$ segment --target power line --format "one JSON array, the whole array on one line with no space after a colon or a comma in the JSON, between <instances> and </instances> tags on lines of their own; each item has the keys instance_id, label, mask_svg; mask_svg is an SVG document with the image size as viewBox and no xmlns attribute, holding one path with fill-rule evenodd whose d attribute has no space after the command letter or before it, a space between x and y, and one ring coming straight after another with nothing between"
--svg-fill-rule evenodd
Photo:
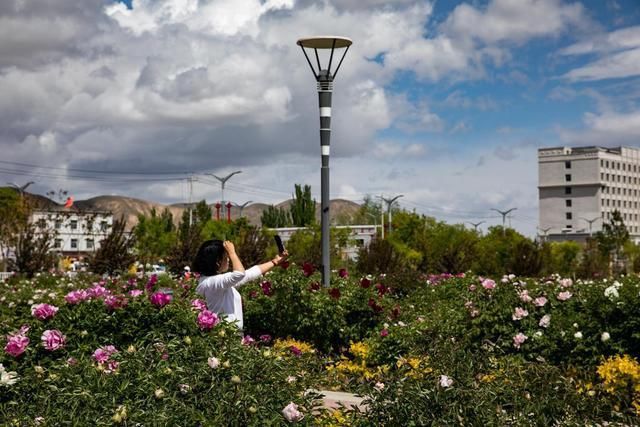
<instances>
[{"instance_id":1,"label":"power line","mask_svg":"<svg viewBox=\"0 0 640 427\"><path fill-rule=\"evenodd\" d=\"M191 171L163 172L152 172L130 171L110 171L90 169L71 168L41 165L20 162L4 161L0 160L0 163L15 166L21 166L33 168L44 169L62 170L67 171L88 173L97 174L107 174L130 175L188 175Z\"/></svg>"}]
</instances>

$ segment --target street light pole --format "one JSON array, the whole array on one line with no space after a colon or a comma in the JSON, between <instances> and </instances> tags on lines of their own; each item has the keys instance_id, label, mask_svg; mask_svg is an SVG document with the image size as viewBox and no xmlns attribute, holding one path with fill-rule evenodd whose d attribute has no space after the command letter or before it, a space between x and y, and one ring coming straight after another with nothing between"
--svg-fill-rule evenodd
<instances>
[{"instance_id":1,"label":"street light pole","mask_svg":"<svg viewBox=\"0 0 640 427\"><path fill-rule=\"evenodd\" d=\"M487 221L481 221L477 223L470 222L466 222L469 224L473 226L476 232L478 231L478 227L482 224L486 222Z\"/></svg>"},{"instance_id":2,"label":"street light pole","mask_svg":"<svg viewBox=\"0 0 640 427\"><path fill-rule=\"evenodd\" d=\"M592 237L592 225L593 223L601 218L599 216L592 219L588 219L583 217L579 218L585 221L589 224L589 237Z\"/></svg>"},{"instance_id":3,"label":"street light pole","mask_svg":"<svg viewBox=\"0 0 640 427\"><path fill-rule=\"evenodd\" d=\"M242 204L233 203L235 204L233 205L239 209L239 216L241 219L243 210L249 203L253 202L250 200Z\"/></svg>"},{"instance_id":4,"label":"street light pole","mask_svg":"<svg viewBox=\"0 0 640 427\"><path fill-rule=\"evenodd\" d=\"M213 174L205 174L211 176L212 176L218 180L221 184L221 206L225 206L224 194L224 190L226 182L233 176L237 174L242 173L242 171L238 170L240 171L235 171L224 177L218 177L217 175Z\"/></svg>"},{"instance_id":5,"label":"street light pole","mask_svg":"<svg viewBox=\"0 0 640 427\"><path fill-rule=\"evenodd\" d=\"M382 196L381 195L381 199L387 204L388 223L389 231L389 235L391 234L392 228L392 219L391 208L394 202L398 199L404 196L401 194L389 199Z\"/></svg>"},{"instance_id":6,"label":"street light pole","mask_svg":"<svg viewBox=\"0 0 640 427\"><path fill-rule=\"evenodd\" d=\"M545 234L543 234L544 242L546 242L547 238L548 231L549 232L552 228L553 227L541 228L539 227L537 228Z\"/></svg>"},{"instance_id":7,"label":"street light pole","mask_svg":"<svg viewBox=\"0 0 640 427\"><path fill-rule=\"evenodd\" d=\"M506 233L504 232L506 231L505 226L505 220L507 215L511 212L517 210L517 207L513 207L515 208L511 208L505 211L503 211L493 208L489 209L498 212L502 215L503 225L502 230L503 228L503 235L504 237Z\"/></svg>"},{"instance_id":8,"label":"street light pole","mask_svg":"<svg viewBox=\"0 0 640 427\"><path fill-rule=\"evenodd\" d=\"M300 39L296 42L301 48L317 82L317 87L319 99L321 159L321 236L322 258L322 276L323 286L328 287L330 283L330 221L329 212L330 208L329 181L329 159L330 155L331 115L333 84L336 75L352 42L350 39L344 37L330 36L321 36ZM330 49L330 56L328 64L325 69L321 64L317 49ZM341 49L346 47L335 71L331 71L332 62L335 49ZM317 72L314 67L305 49L313 49L317 65Z\"/></svg>"}]
</instances>

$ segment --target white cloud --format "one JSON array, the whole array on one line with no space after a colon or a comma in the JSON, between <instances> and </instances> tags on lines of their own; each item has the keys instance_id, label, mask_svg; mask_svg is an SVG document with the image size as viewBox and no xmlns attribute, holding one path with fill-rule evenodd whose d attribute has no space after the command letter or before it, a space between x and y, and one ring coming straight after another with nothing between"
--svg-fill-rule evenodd
<instances>
[{"instance_id":1,"label":"white cloud","mask_svg":"<svg viewBox=\"0 0 640 427\"><path fill-rule=\"evenodd\" d=\"M586 145L590 144L608 146L624 145L628 144L633 145L637 145L640 140L640 110L626 112L626 113L607 111L600 113L586 113L584 116L584 128L580 129L574 129L558 128L557 131L561 139L568 144L577 145Z\"/></svg>"}]
</instances>

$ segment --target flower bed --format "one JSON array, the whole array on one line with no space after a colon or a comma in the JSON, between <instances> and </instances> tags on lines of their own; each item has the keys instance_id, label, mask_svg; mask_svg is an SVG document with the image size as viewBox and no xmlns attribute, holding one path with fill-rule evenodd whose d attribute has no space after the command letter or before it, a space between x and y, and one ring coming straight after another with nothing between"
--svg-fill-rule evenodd
<instances>
[{"instance_id":1,"label":"flower bed","mask_svg":"<svg viewBox=\"0 0 640 427\"><path fill-rule=\"evenodd\" d=\"M452 424L529 425L581 425L608 422L637 425L640 408L640 337L637 333L640 316L639 278L629 277L617 281L575 282L557 277L536 280L505 277L498 280L460 275L429 276L407 287L389 277L354 277L344 270L332 278L332 288L322 288L312 267L291 265L241 289L245 305L245 336L215 313L209 312L193 290L195 282L161 278L97 280L87 276L74 279L45 274L30 280L12 278L1 285L0 332L4 338L0 366L0 425L60 424L72 420L78 424L211 425L275 425L293 422L309 425L407 425ZM356 393L365 397L366 413L348 410L322 411L316 394L305 391L324 388Z\"/></svg>"}]
</instances>

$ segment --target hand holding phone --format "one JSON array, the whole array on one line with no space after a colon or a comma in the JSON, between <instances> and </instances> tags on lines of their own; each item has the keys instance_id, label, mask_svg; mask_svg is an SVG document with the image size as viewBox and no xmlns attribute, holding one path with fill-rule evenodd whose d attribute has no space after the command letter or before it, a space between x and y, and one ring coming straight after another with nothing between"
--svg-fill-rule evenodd
<instances>
[{"instance_id":1,"label":"hand holding phone","mask_svg":"<svg viewBox=\"0 0 640 427\"><path fill-rule=\"evenodd\" d=\"M274 238L276 244L278 249L278 253L281 254L284 252L285 252L285 248L281 239L279 235L275 235Z\"/></svg>"}]
</instances>

